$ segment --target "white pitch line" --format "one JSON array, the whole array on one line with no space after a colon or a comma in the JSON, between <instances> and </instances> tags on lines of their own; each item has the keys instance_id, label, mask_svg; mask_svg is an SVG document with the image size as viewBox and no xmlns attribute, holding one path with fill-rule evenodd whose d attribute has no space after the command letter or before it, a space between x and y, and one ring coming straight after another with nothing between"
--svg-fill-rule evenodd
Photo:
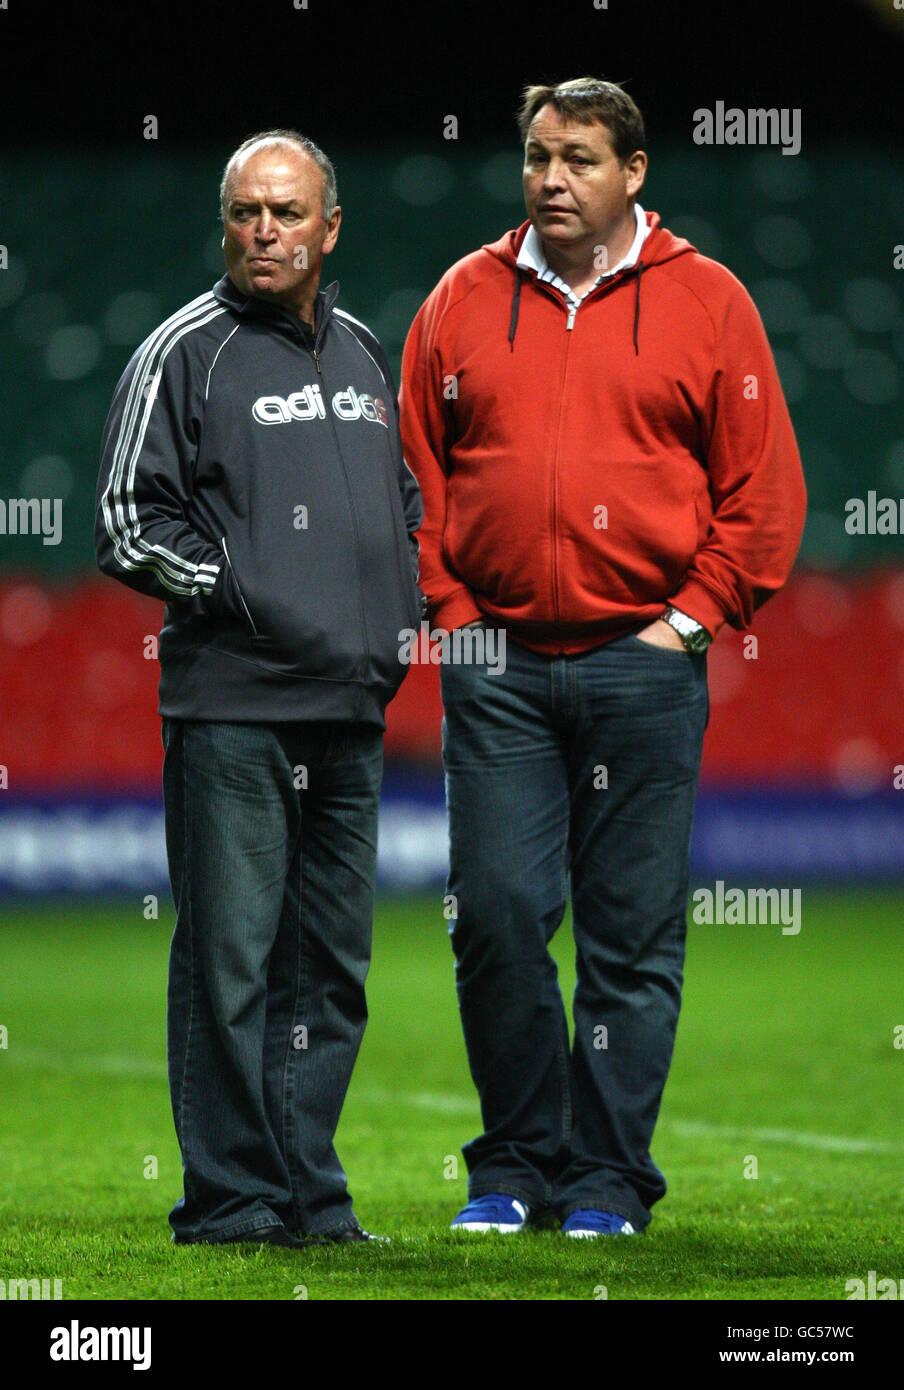
<instances>
[{"instance_id":1,"label":"white pitch line","mask_svg":"<svg viewBox=\"0 0 904 1390\"><path fill-rule=\"evenodd\" d=\"M783 1128L726 1126L695 1120L671 1119L663 1116L659 1126L684 1137L707 1136L715 1138L753 1140L839 1153L904 1154L904 1145L882 1140L823 1134ZM85 1075L113 1075L143 1077L165 1080L167 1076L166 1063L128 1054L86 1054L70 1053L64 1057L57 1053L14 1046L5 1051L8 1063L57 1071L70 1071ZM397 1105L444 1114L479 1117L479 1106L476 1094L473 1098L447 1093L405 1091L376 1087L356 1090L353 1083L351 1098L375 1104ZM5 1064L0 1052L0 1069Z\"/></svg>"},{"instance_id":2,"label":"white pitch line","mask_svg":"<svg viewBox=\"0 0 904 1390\"><path fill-rule=\"evenodd\" d=\"M23 1065L31 1068L71 1072L87 1075L118 1075L167 1079L167 1067L165 1062L156 1062L140 1055L122 1054L86 1054L75 1051L66 1054L22 1047L12 1044L7 1051L10 1066ZM0 1052L0 1069L4 1064Z\"/></svg>"},{"instance_id":3,"label":"white pitch line","mask_svg":"<svg viewBox=\"0 0 904 1390\"><path fill-rule=\"evenodd\" d=\"M370 1087L363 1091L352 1092L354 1098L365 1100L374 1103L401 1103L413 1108L450 1114L458 1114L479 1117L479 1102L475 1094L474 1099L445 1093L415 1092L404 1092L375 1087Z\"/></svg>"},{"instance_id":4,"label":"white pitch line","mask_svg":"<svg viewBox=\"0 0 904 1390\"><path fill-rule=\"evenodd\" d=\"M687 1137L699 1135L732 1139L737 1138L746 1140L753 1139L813 1149L846 1153L904 1153L904 1146L888 1141L856 1138L799 1131L791 1129L754 1127L745 1128L710 1124L702 1121L670 1120L663 1118L661 1125Z\"/></svg>"}]
</instances>

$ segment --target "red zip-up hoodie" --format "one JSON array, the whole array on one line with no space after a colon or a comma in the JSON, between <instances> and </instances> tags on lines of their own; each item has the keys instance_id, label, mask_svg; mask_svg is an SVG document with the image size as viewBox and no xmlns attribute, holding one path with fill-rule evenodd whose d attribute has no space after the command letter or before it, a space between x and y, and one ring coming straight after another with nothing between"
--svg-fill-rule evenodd
<instances>
[{"instance_id":1,"label":"red zip-up hoodie","mask_svg":"<svg viewBox=\"0 0 904 1390\"><path fill-rule=\"evenodd\" d=\"M715 634L724 621L739 629L748 627L757 608L786 581L799 545L805 510L805 489L797 445L764 328L749 294L731 272L661 226L658 213L646 212L650 229L637 264L602 282L569 317L562 293L515 263L529 222L453 265L418 311L405 346L400 404L404 452L422 490L425 514L420 533L420 578L434 623L448 631L481 617L509 628L512 637L542 654L581 652L659 617L669 601Z\"/></svg>"}]
</instances>

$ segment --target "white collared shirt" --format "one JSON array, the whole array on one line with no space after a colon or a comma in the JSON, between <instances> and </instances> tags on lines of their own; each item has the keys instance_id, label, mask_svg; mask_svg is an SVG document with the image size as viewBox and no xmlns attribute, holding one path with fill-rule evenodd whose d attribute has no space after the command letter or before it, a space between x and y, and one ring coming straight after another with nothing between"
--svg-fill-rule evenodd
<instances>
[{"instance_id":1,"label":"white collared shirt","mask_svg":"<svg viewBox=\"0 0 904 1390\"><path fill-rule=\"evenodd\" d=\"M550 268L544 253L541 239L533 224L529 227L517 258L517 266L534 271L538 279L551 284L563 293L568 307L567 329L571 328L578 308L585 298L606 279L623 269L633 267L638 260L642 246L650 230L643 209L635 202L636 233L630 249L618 264L600 274L594 283L580 296Z\"/></svg>"}]
</instances>

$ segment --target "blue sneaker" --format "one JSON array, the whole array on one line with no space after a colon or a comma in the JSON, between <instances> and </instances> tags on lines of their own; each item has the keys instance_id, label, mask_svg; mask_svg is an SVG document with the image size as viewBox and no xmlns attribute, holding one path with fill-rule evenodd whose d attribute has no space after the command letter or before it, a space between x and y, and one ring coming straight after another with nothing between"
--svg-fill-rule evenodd
<instances>
[{"instance_id":1,"label":"blue sneaker","mask_svg":"<svg viewBox=\"0 0 904 1390\"><path fill-rule=\"evenodd\" d=\"M636 1233L632 1224L616 1214L596 1209L580 1209L571 1213L566 1219L561 1228L565 1235L576 1238L592 1238L603 1235L631 1235Z\"/></svg>"},{"instance_id":2,"label":"blue sneaker","mask_svg":"<svg viewBox=\"0 0 904 1390\"><path fill-rule=\"evenodd\" d=\"M527 1222L528 1208L522 1203L506 1194L491 1193L479 1196L468 1202L452 1222L451 1229L470 1231L495 1231L505 1234L521 1231Z\"/></svg>"}]
</instances>

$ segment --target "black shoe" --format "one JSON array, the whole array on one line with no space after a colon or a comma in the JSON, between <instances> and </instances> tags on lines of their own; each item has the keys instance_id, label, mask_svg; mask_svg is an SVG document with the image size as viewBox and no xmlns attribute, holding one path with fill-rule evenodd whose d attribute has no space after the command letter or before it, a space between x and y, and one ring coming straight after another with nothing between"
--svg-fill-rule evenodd
<instances>
[{"instance_id":1,"label":"black shoe","mask_svg":"<svg viewBox=\"0 0 904 1390\"><path fill-rule=\"evenodd\" d=\"M237 1244L272 1245L288 1248L299 1249L315 1242L300 1240L281 1225L271 1225L215 1239L201 1240L185 1240L174 1236L174 1244L199 1244L214 1245Z\"/></svg>"},{"instance_id":2,"label":"black shoe","mask_svg":"<svg viewBox=\"0 0 904 1390\"><path fill-rule=\"evenodd\" d=\"M332 1243L359 1243L363 1242L384 1243L390 1243L390 1238L369 1233L359 1226L342 1229L334 1233L326 1232L326 1239Z\"/></svg>"}]
</instances>

